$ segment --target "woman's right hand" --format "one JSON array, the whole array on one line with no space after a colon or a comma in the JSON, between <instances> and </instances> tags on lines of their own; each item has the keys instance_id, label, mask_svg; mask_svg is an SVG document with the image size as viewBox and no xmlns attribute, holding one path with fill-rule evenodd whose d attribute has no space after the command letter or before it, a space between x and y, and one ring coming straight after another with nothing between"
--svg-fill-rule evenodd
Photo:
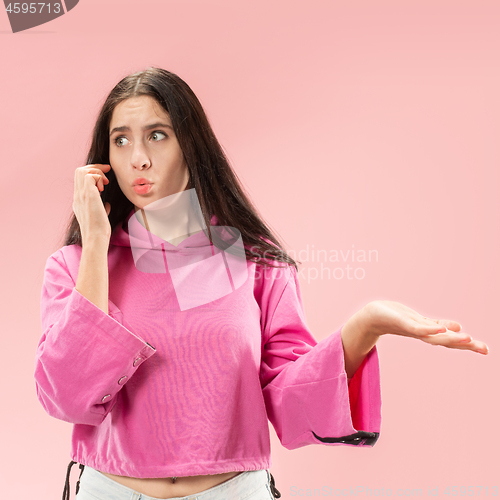
<instances>
[{"instance_id":1,"label":"woman's right hand","mask_svg":"<svg viewBox=\"0 0 500 500\"><path fill-rule=\"evenodd\" d=\"M104 184L109 184L109 179L103 174L111 169L110 165L98 164L90 164L76 169L75 174L73 210L79 223L82 237L82 241L92 239L107 238L108 242L111 235L111 227L108 217L111 207L107 201L103 206L100 193L104 188Z\"/></svg>"}]
</instances>

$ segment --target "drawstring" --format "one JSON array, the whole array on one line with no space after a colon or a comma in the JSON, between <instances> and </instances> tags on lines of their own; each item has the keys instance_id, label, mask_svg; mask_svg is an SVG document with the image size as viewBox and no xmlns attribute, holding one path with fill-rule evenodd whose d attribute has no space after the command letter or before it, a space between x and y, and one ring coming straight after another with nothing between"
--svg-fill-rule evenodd
<instances>
[{"instance_id":1,"label":"drawstring","mask_svg":"<svg viewBox=\"0 0 500 500\"><path fill-rule=\"evenodd\" d=\"M77 463L78 462L72 461L71 461L69 465L68 465L66 477L65 484L63 492L62 500L70 500L70 485L69 481L71 469L73 465ZM78 494L80 483L80 479L82 474L85 467L85 465L83 464L79 464L79 467L81 471L80 474L79 478L76 484L76 494Z\"/></svg>"},{"instance_id":2,"label":"drawstring","mask_svg":"<svg viewBox=\"0 0 500 500\"><path fill-rule=\"evenodd\" d=\"M270 472L271 479L270 482L270 487L272 495L273 493L274 498L279 498L281 497L281 493L278 491L275 485L275 481L273 476Z\"/></svg>"},{"instance_id":3,"label":"drawstring","mask_svg":"<svg viewBox=\"0 0 500 500\"><path fill-rule=\"evenodd\" d=\"M83 464L79 464L80 472L79 478L76 484L76 494L78 494L79 488L80 486L80 482L81 476L85 467L85 465Z\"/></svg>"},{"instance_id":4,"label":"drawstring","mask_svg":"<svg viewBox=\"0 0 500 500\"><path fill-rule=\"evenodd\" d=\"M72 460L68 466L67 471L65 484L63 492L62 500L69 500L70 498L70 492L69 479L71 468L76 462L73 461Z\"/></svg>"}]
</instances>

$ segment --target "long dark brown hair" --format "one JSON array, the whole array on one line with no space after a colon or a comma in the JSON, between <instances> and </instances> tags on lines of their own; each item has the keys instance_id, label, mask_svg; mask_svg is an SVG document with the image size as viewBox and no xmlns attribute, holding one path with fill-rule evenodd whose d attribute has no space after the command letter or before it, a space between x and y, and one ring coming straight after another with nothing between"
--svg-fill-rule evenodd
<instances>
[{"instance_id":1,"label":"long dark brown hair","mask_svg":"<svg viewBox=\"0 0 500 500\"><path fill-rule=\"evenodd\" d=\"M109 127L114 109L120 103L129 98L146 95L152 97L168 114L189 171L189 183L186 189L195 188L207 229L212 215L217 217L219 225L237 228L241 234L247 259L273 267L271 261L287 263L298 270L296 261L288 255L276 237L263 221L241 185L213 131L200 102L189 86L177 75L160 68L152 67L125 77L115 86L106 99L99 113L94 129L86 164L109 164ZM100 194L103 204L108 201L111 206L109 217L112 232L118 224L123 223L134 207L133 203L125 196L119 186L113 169L105 174L109 181ZM73 212L67 227L64 245L76 244L82 246L82 238L79 223ZM211 243L213 232L209 230Z\"/></svg>"}]
</instances>

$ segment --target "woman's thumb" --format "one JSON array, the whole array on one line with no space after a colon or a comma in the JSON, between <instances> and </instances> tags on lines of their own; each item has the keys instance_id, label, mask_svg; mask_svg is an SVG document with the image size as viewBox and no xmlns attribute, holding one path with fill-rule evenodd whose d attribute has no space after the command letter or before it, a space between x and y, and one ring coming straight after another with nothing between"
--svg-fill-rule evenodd
<instances>
[{"instance_id":1,"label":"woman's thumb","mask_svg":"<svg viewBox=\"0 0 500 500\"><path fill-rule=\"evenodd\" d=\"M111 211L111 206L109 202L105 202L105 207L106 213L109 217L110 209Z\"/></svg>"}]
</instances>

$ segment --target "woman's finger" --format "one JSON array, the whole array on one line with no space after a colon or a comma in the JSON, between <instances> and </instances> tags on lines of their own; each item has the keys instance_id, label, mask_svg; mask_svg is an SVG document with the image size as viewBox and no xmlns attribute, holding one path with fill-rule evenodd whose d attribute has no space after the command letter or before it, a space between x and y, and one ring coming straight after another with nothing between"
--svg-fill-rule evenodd
<instances>
[{"instance_id":1,"label":"woman's finger","mask_svg":"<svg viewBox=\"0 0 500 500\"><path fill-rule=\"evenodd\" d=\"M489 353L489 348L484 342L477 340L472 339L470 343L462 343L452 346L452 348L463 349L468 349L485 355Z\"/></svg>"},{"instance_id":2,"label":"woman's finger","mask_svg":"<svg viewBox=\"0 0 500 500\"><path fill-rule=\"evenodd\" d=\"M446 329L458 332L460 331L462 327L461 327L460 323L457 322L452 320L442 319L438 319L440 320L434 320L437 321L439 325L446 327Z\"/></svg>"},{"instance_id":3,"label":"woman's finger","mask_svg":"<svg viewBox=\"0 0 500 500\"><path fill-rule=\"evenodd\" d=\"M83 179L87 174L91 174L98 175L102 180L101 185L110 183L108 179L101 169L93 166L85 166L83 167L78 167L75 172L75 189L81 188Z\"/></svg>"},{"instance_id":4,"label":"woman's finger","mask_svg":"<svg viewBox=\"0 0 500 500\"><path fill-rule=\"evenodd\" d=\"M97 174L88 172L83 176L82 183L82 187L83 189L85 185L87 185L92 188L94 186L98 188L100 191L100 176Z\"/></svg>"},{"instance_id":5,"label":"woman's finger","mask_svg":"<svg viewBox=\"0 0 500 500\"><path fill-rule=\"evenodd\" d=\"M461 341L455 332L447 331L447 332L421 338L421 340L432 345L440 345L448 348L468 350L484 354L488 354L489 350L487 345L483 341L476 340L469 336L470 337L468 341Z\"/></svg>"},{"instance_id":6,"label":"woman's finger","mask_svg":"<svg viewBox=\"0 0 500 500\"><path fill-rule=\"evenodd\" d=\"M423 335L420 336L420 339L431 344L442 345L456 344L461 343L461 344L468 343L472 341L472 337L468 334L464 332L455 332L451 330L445 330L445 331L433 334Z\"/></svg>"},{"instance_id":7,"label":"woman's finger","mask_svg":"<svg viewBox=\"0 0 500 500\"><path fill-rule=\"evenodd\" d=\"M422 317L404 317L403 320L408 331L415 337L419 337L438 334L440 332L446 331L446 326L441 324L437 321Z\"/></svg>"},{"instance_id":8,"label":"woman's finger","mask_svg":"<svg viewBox=\"0 0 500 500\"><path fill-rule=\"evenodd\" d=\"M458 332L448 329L444 332L428 335L424 335L419 338L421 340L432 345L439 345L450 348L471 350L480 353L487 354L489 350L486 344L481 341L475 340L468 334L464 332Z\"/></svg>"},{"instance_id":9,"label":"woman's finger","mask_svg":"<svg viewBox=\"0 0 500 500\"><path fill-rule=\"evenodd\" d=\"M431 333L436 333L443 332L449 330L456 332L460 332L461 326L458 322L451 320L442 319L438 319L438 320L425 317L421 316L423 317L417 318L408 318L411 320L417 325L428 327Z\"/></svg>"},{"instance_id":10,"label":"woman's finger","mask_svg":"<svg viewBox=\"0 0 500 500\"><path fill-rule=\"evenodd\" d=\"M104 187L104 183L109 183L109 180L100 170L96 169L92 169L87 172L88 174L92 174L94 176L99 176L97 177L93 177L97 180L101 180L100 184L102 187L103 188Z\"/></svg>"}]
</instances>

